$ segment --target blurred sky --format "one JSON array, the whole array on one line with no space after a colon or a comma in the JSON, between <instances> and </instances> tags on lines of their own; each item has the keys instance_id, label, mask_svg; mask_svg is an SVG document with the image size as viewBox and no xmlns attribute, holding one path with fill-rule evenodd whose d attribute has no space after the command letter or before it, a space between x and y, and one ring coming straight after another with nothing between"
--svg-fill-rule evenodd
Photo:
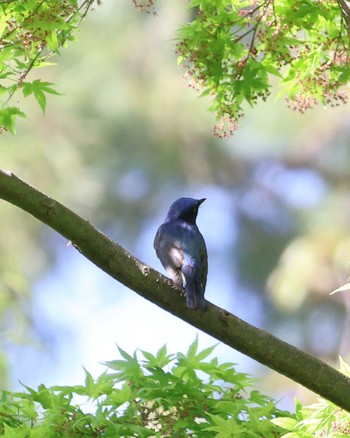
<instances>
[{"instance_id":1,"label":"blurred sky","mask_svg":"<svg viewBox=\"0 0 350 438\"><path fill-rule=\"evenodd\" d=\"M164 273L153 249L153 238L171 203L181 195L207 199L200 209L197 223L207 243L209 255L209 271L206 298L252 324L270 331L295 345L302 345L305 334L299 320L290 316L304 303L305 296L290 294L279 299L265 293L265 283L257 276L256 283L243 282L239 268L246 250L249 257L245 264L246 275L264 265L271 245L278 244L276 262L288 240L309 227L308 213L319 210L329 195L330 186L322 174L303 161L305 157L318 156L318 145L333 135L332 126L348 127L348 108L325 110L321 108L303 117L288 110L283 102L260 104L254 109L248 109L240 129L232 139L219 142L210 136L210 124L215 121L206 111L208 103L183 85L174 54L174 30L186 19L185 2L159 1L159 16L140 19L128 0L104 0L101 6L90 14L79 35L79 41L63 51L58 67L51 68L47 75L66 96L49 98L46 115L42 117L33 102L25 101L30 122L19 122L17 140L5 138L3 146L7 152L17 143L13 156L4 159L4 163L19 175L90 220L143 261ZM130 353L139 348L153 353L166 343L170 352L185 351L198 334L200 349L215 344L216 340L153 305L110 278L85 259L61 237L46 228L38 245L55 253L54 261L34 285L32 306L34 327L41 341L34 345L10 345L8 349L12 387L20 388L19 380L28 386L81 384L85 377L83 366L96 376L104 370L101 362L116 359L118 345ZM281 399L280 408L293 409L293 398L297 390L279 382L274 391L274 376L267 378L266 367L219 343L214 353L220 360L237 363L237 370L272 381L265 393ZM331 335L339 329L332 312L325 310L322 318L325 335L314 339L317 345L335 342ZM119 142L125 143L126 154L116 147L111 155L108 148ZM22 157L42 154L28 166ZM250 224L246 232L250 240L244 240L242 218ZM266 240L255 238L256 223ZM315 309L313 327L318 325L320 315ZM293 164L289 167L278 159L284 156ZM135 109L140 102L145 104L138 115ZM219 164L212 170L210 164L217 159ZM102 191L101 179L110 191ZM147 142L160 145L151 150ZM225 167L232 160L234 170ZM130 224L130 236L124 232ZM218 158L211 160L211 150ZM339 159L343 170L346 161ZM119 203L107 202L115 197ZM124 44L118 40L127 36ZM309 334L320 333L319 328Z\"/></svg>"}]
</instances>

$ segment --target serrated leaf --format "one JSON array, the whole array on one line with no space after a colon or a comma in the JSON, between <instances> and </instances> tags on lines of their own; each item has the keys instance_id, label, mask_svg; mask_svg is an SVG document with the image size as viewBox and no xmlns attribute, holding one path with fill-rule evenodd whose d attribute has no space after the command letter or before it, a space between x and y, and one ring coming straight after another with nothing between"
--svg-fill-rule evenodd
<instances>
[{"instance_id":1,"label":"serrated leaf","mask_svg":"<svg viewBox=\"0 0 350 438\"><path fill-rule=\"evenodd\" d=\"M51 87L51 85L55 85L54 83L48 82L41 82L40 80L41 88L41 89L47 93L57 95L61 95L61 93Z\"/></svg>"},{"instance_id":2,"label":"serrated leaf","mask_svg":"<svg viewBox=\"0 0 350 438\"><path fill-rule=\"evenodd\" d=\"M289 431L293 431L294 427L296 426L298 422L296 419L288 417L279 417L271 420L270 421L274 424L280 427Z\"/></svg>"},{"instance_id":3,"label":"serrated leaf","mask_svg":"<svg viewBox=\"0 0 350 438\"><path fill-rule=\"evenodd\" d=\"M122 348L118 346L118 350L122 357L128 361L132 361L133 359L133 357L131 356L124 350Z\"/></svg>"},{"instance_id":4,"label":"serrated leaf","mask_svg":"<svg viewBox=\"0 0 350 438\"><path fill-rule=\"evenodd\" d=\"M156 357L150 353L145 351L141 350L141 352L145 358L150 363L155 363L156 361Z\"/></svg>"},{"instance_id":5,"label":"serrated leaf","mask_svg":"<svg viewBox=\"0 0 350 438\"><path fill-rule=\"evenodd\" d=\"M13 428L6 424L4 424L4 434L2 434L3 437L8 438L24 438L28 436L28 430L24 430L20 431L17 427L15 428Z\"/></svg>"},{"instance_id":6,"label":"serrated leaf","mask_svg":"<svg viewBox=\"0 0 350 438\"><path fill-rule=\"evenodd\" d=\"M24 97L26 97L33 93L33 86L31 82L22 82L21 88L23 93Z\"/></svg>"},{"instance_id":7,"label":"serrated leaf","mask_svg":"<svg viewBox=\"0 0 350 438\"><path fill-rule=\"evenodd\" d=\"M127 385L122 385L124 386L120 389L115 389L109 394L107 399L103 401L102 405L108 405L112 404L115 409L121 405L122 405L130 400L132 396L132 392L129 386Z\"/></svg>"},{"instance_id":8,"label":"serrated leaf","mask_svg":"<svg viewBox=\"0 0 350 438\"><path fill-rule=\"evenodd\" d=\"M201 5L202 1L203 0L191 0L187 7L187 8L191 9L189 8L193 8Z\"/></svg>"},{"instance_id":9,"label":"serrated leaf","mask_svg":"<svg viewBox=\"0 0 350 438\"><path fill-rule=\"evenodd\" d=\"M157 352L156 355L158 359L163 359L167 357L167 348L165 343Z\"/></svg>"},{"instance_id":10,"label":"serrated leaf","mask_svg":"<svg viewBox=\"0 0 350 438\"><path fill-rule=\"evenodd\" d=\"M210 355L216 347L219 344L216 344L210 347L207 347L207 348L199 352L196 357L198 361L199 360L200 361L204 359Z\"/></svg>"},{"instance_id":11,"label":"serrated leaf","mask_svg":"<svg viewBox=\"0 0 350 438\"><path fill-rule=\"evenodd\" d=\"M204 97L210 95L211 90L208 88L204 90L199 96L200 97Z\"/></svg>"},{"instance_id":12,"label":"serrated leaf","mask_svg":"<svg viewBox=\"0 0 350 438\"><path fill-rule=\"evenodd\" d=\"M56 62L44 61L39 61L34 64L34 67L37 69L45 67L54 66L58 65L57 64Z\"/></svg>"},{"instance_id":13,"label":"serrated leaf","mask_svg":"<svg viewBox=\"0 0 350 438\"><path fill-rule=\"evenodd\" d=\"M90 372L88 372L84 367L85 377L85 387L86 385L87 389L91 389L91 388L94 384L94 380Z\"/></svg>"},{"instance_id":14,"label":"serrated leaf","mask_svg":"<svg viewBox=\"0 0 350 438\"><path fill-rule=\"evenodd\" d=\"M34 93L34 95L37 101L43 112L44 114L46 107L46 97L43 91L39 89L33 89Z\"/></svg>"},{"instance_id":15,"label":"serrated leaf","mask_svg":"<svg viewBox=\"0 0 350 438\"><path fill-rule=\"evenodd\" d=\"M298 421L300 421L304 419L303 405L301 403L297 398L294 398L295 408L295 414Z\"/></svg>"},{"instance_id":16,"label":"serrated leaf","mask_svg":"<svg viewBox=\"0 0 350 438\"><path fill-rule=\"evenodd\" d=\"M295 432L288 432L288 433L281 436L281 438L300 438L300 434L299 434Z\"/></svg>"},{"instance_id":17,"label":"serrated leaf","mask_svg":"<svg viewBox=\"0 0 350 438\"><path fill-rule=\"evenodd\" d=\"M346 284L336 289L329 294L330 295L332 295L336 293L350 290L350 283L346 283Z\"/></svg>"},{"instance_id":18,"label":"serrated leaf","mask_svg":"<svg viewBox=\"0 0 350 438\"><path fill-rule=\"evenodd\" d=\"M276 76L281 78L283 77L279 70L277 68L270 64L263 64L264 69L269 73Z\"/></svg>"},{"instance_id":19,"label":"serrated leaf","mask_svg":"<svg viewBox=\"0 0 350 438\"><path fill-rule=\"evenodd\" d=\"M19 382L21 385L22 386L30 393L28 394L35 395L37 394L37 391L30 387L24 384L20 381Z\"/></svg>"},{"instance_id":20,"label":"serrated leaf","mask_svg":"<svg viewBox=\"0 0 350 438\"><path fill-rule=\"evenodd\" d=\"M350 377L350 365L345 362L342 358L343 357L339 356L340 366L340 371L347 376Z\"/></svg>"},{"instance_id":21,"label":"serrated leaf","mask_svg":"<svg viewBox=\"0 0 350 438\"><path fill-rule=\"evenodd\" d=\"M50 34L47 39L48 48L52 50L56 53L59 53L59 42L57 36L56 30L53 30Z\"/></svg>"},{"instance_id":22,"label":"serrated leaf","mask_svg":"<svg viewBox=\"0 0 350 438\"><path fill-rule=\"evenodd\" d=\"M348 69L344 71L339 75L338 80L341 83L347 83L349 81L350 77L350 68L348 68Z\"/></svg>"},{"instance_id":23,"label":"serrated leaf","mask_svg":"<svg viewBox=\"0 0 350 438\"><path fill-rule=\"evenodd\" d=\"M196 354L198 349L198 335L197 335L194 341L190 346L188 350L187 355L188 358L192 358L195 357Z\"/></svg>"},{"instance_id":24,"label":"serrated leaf","mask_svg":"<svg viewBox=\"0 0 350 438\"><path fill-rule=\"evenodd\" d=\"M5 108L1 110L0 111L0 127L3 127L13 134L15 134L15 125L16 117L26 117L26 115L16 107L8 107L10 108Z\"/></svg>"},{"instance_id":25,"label":"serrated leaf","mask_svg":"<svg viewBox=\"0 0 350 438\"><path fill-rule=\"evenodd\" d=\"M48 409L52 407L52 395L49 389L47 389L43 384L40 388L39 386L39 390L35 398L35 401L40 403L43 407L44 409Z\"/></svg>"}]
</instances>

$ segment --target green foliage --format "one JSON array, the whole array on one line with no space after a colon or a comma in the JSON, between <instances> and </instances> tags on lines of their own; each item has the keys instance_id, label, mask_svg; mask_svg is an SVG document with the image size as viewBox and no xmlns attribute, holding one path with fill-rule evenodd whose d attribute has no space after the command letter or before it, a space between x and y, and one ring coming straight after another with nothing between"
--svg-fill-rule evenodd
<instances>
[{"instance_id":1,"label":"green foliage","mask_svg":"<svg viewBox=\"0 0 350 438\"><path fill-rule=\"evenodd\" d=\"M7 437L77 437L81 436L132 437L226 437L279 437L282 430L278 425L273 424L270 420L287 413L278 410L272 400L256 391L247 391L253 382L247 375L236 372L232 363L219 364L217 359L206 360L213 350L214 346L199 352L197 339L190 347L187 354L168 354L166 347L162 347L156 355L143 351L141 360L136 353L130 355L119 347L120 359L105 363L109 369L95 380L86 370L85 385L68 387L56 387L48 388L41 384L37 391L26 386L26 392L12 394L3 390L1 398L0 435Z\"/></svg>"},{"instance_id":2,"label":"green foliage","mask_svg":"<svg viewBox=\"0 0 350 438\"><path fill-rule=\"evenodd\" d=\"M180 28L178 38L177 51L180 63L185 67L190 86L212 96L213 102L211 109L221 121L213 130L215 135L222 137L232 134L238 125L238 120L242 113L242 105L244 101L253 106L259 98L265 100L269 94L273 76L280 79L281 90L278 96L287 95L290 107L303 113L319 102L323 104L336 105L347 100L346 88L350 78L349 47L349 36L339 3L335 0L321 2L317 0L264 0L260 1L224 0L192 0L189 6L197 15L194 21Z\"/></svg>"},{"instance_id":3,"label":"green foliage","mask_svg":"<svg viewBox=\"0 0 350 438\"><path fill-rule=\"evenodd\" d=\"M280 79L281 90L278 96L286 95L291 108L304 112L318 103L336 105L347 100L347 85L350 79L349 48L349 11L342 11L341 2L334 0L323 2L316 0L263 0L257 1L235 0L191 0L189 6L197 16L192 22L180 28L177 47L178 62L186 68L185 77L189 79L190 86L213 98L211 109L221 121L212 129L215 136L222 137L232 134L238 126L238 120L243 112L242 106L245 101L253 106L259 98L265 100L269 94L273 76ZM73 35L81 21L94 3L100 4L100 0L21 0L19 1L0 1L0 92L2 108L0 112L0 130L14 132L15 117L25 115L16 107L10 105L12 96L32 94L44 112L46 105L46 93L58 94L53 88L40 85L40 80L28 82L28 73L33 69L52 65L48 60L53 54L58 54L67 41L73 39ZM136 8L155 15L154 0L131 0Z\"/></svg>"},{"instance_id":4,"label":"green foliage","mask_svg":"<svg viewBox=\"0 0 350 438\"><path fill-rule=\"evenodd\" d=\"M331 292L330 295L332 295L339 292L348 291L350 290L350 283L347 283L343 285Z\"/></svg>"},{"instance_id":5,"label":"green foliage","mask_svg":"<svg viewBox=\"0 0 350 438\"><path fill-rule=\"evenodd\" d=\"M26 97L32 94L44 112L46 105L46 94L59 94L49 85L53 85L36 79L31 82L26 81L30 70L52 65L48 60L53 54L58 54L67 41L73 39L73 33L92 5L96 0L88 0L80 2L76 0L22 0L18 1L0 1L0 95L1 99L0 120L0 130L14 133L16 116L25 116L17 107L11 106L10 101L12 97L22 93Z\"/></svg>"},{"instance_id":6,"label":"green foliage","mask_svg":"<svg viewBox=\"0 0 350 438\"><path fill-rule=\"evenodd\" d=\"M326 400L320 399L318 402L309 406L303 406L297 399L295 404L296 408L295 418L285 417L276 418L272 420L273 423L285 429L289 432L281 436L288 438L312 438L318 436L322 436L330 438L344 438L350 436L350 413L343 410ZM340 358L340 371L350 378L350 367Z\"/></svg>"}]
</instances>

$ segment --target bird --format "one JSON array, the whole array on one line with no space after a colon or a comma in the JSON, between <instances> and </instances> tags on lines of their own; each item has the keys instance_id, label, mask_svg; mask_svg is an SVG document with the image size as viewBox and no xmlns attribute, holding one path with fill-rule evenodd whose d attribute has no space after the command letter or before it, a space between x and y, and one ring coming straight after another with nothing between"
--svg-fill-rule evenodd
<instances>
[{"instance_id":1,"label":"bird","mask_svg":"<svg viewBox=\"0 0 350 438\"><path fill-rule=\"evenodd\" d=\"M165 220L163 224L157 230L154 241L154 248L160 261L177 288L185 289L186 302L188 309L195 309L206 310L206 303L204 296L207 279L208 265L207 251L205 241L196 224L196 220L199 207L207 198L197 199L183 197L178 199L171 205Z\"/></svg>"}]
</instances>

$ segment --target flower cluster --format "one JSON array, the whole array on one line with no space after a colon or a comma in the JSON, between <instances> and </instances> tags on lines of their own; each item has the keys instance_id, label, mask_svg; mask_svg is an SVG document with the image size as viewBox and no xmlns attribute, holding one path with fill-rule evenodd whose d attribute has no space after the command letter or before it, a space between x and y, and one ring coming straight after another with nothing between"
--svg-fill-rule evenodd
<instances>
[{"instance_id":1,"label":"flower cluster","mask_svg":"<svg viewBox=\"0 0 350 438\"><path fill-rule=\"evenodd\" d=\"M132 0L132 2L136 10L139 11L145 12L154 16L158 15L155 9L155 1L153 0Z\"/></svg>"},{"instance_id":2,"label":"flower cluster","mask_svg":"<svg viewBox=\"0 0 350 438\"><path fill-rule=\"evenodd\" d=\"M238 128L239 124L238 120L233 118L229 115L224 115L220 120L220 122L213 126L212 130L212 134L216 137L221 139L226 138L227 138L233 135Z\"/></svg>"},{"instance_id":3,"label":"flower cluster","mask_svg":"<svg viewBox=\"0 0 350 438\"><path fill-rule=\"evenodd\" d=\"M69 2L68 0L58 0L51 2L47 2L43 1L38 7L33 10L29 8L17 16L6 22L7 25L0 39L0 44L6 46L8 45L21 46L27 53L33 49L41 50L47 46L47 39L51 37L53 31L64 33L65 30L70 30L70 27L66 26L69 21L78 11L78 7L76 3Z\"/></svg>"},{"instance_id":4,"label":"flower cluster","mask_svg":"<svg viewBox=\"0 0 350 438\"><path fill-rule=\"evenodd\" d=\"M297 94L292 98L294 99L288 98L286 99L288 107L292 109L293 111L297 111L303 114L304 113L309 109L310 109L317 105L317 99L308 97L301 94Z\"/></svg>"}]
</instances>

